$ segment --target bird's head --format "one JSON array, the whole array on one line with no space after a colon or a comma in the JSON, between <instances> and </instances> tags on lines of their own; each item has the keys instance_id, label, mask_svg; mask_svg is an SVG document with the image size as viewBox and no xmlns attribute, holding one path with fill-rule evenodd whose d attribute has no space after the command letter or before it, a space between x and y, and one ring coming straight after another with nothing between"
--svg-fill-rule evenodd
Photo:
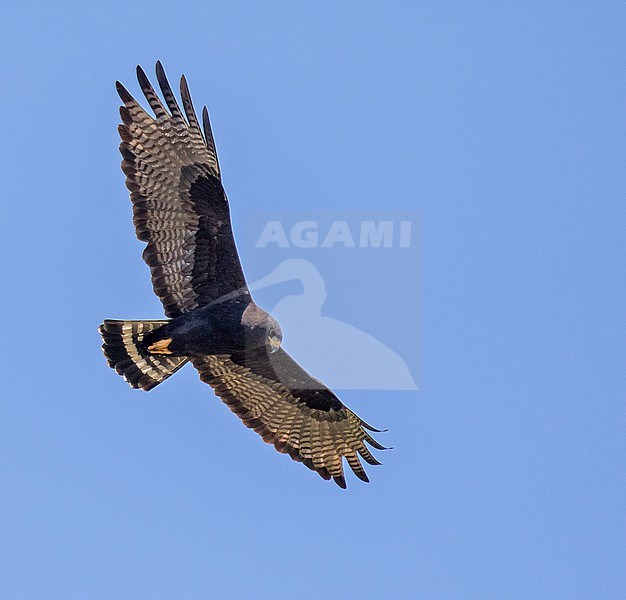
<instances>
[{"instance_id":1,"label":"bird's head","mask_svg":"<svg viewBox=\"0 0 626 600\"><path fill-rule=\"evenodd\" d=\"M251 348L255 348L265 346L273 353L279 349L283 338L282 331L279 323L273 316L254 304L250 304L243 313L242 324L246 331L246 345Z\"/></svg>"}]
</instances>

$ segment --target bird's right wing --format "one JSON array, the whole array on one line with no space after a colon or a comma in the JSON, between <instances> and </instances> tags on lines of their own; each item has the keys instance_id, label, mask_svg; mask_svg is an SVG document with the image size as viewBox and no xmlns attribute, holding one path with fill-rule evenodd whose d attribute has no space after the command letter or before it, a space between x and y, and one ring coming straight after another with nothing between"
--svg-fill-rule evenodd
<instances>
[{"instance_id":1,"label":"bird's right wing","mask_svg":"<svg viewBox=\"0 0 626 600\"><path fill-rule=\"evenodd\" d=\"M203 110L204 137L197 120L185 78L181 77L181 94L184 110L183 114L170 87L161 64L156 65L157 78L167 107L163 105L141 67L136 68L140 86L155 116L148 114L121 84L117 83L118 92L124 104L119 110L123 123L119 128L121 139L122 166L133 205L133 218L138 238L147 243L143 256L151 271L154 290L161 300L167 316L174 317L224 297L248 292L233 236L227 197L222 187L218 160L207 111Z\"/></svg>"},{"instance_id":2,"label":"bird's right wing","mask_svg":"<svg viewBox=\"0 0 626 600\"><path fill-rule=\"evenodd\" d=\"M333 478L340 487L346 488L342 461L344 457L357 476L364 481L369 481L359 459L359 455L370 465L380 464L366 447L365 442L378 449L384 449L367 431L380 431L371 427L340 402L333 392L307 372L282 349L272 354L264 347L235 355L215 355L193 358L192 362L198 371L202 380L214 388L215 392L244 423L261 435L265 442L273 444L278 451L289 454L295 461L302 462L325 479Z\"/></svg>"}]
</instances>

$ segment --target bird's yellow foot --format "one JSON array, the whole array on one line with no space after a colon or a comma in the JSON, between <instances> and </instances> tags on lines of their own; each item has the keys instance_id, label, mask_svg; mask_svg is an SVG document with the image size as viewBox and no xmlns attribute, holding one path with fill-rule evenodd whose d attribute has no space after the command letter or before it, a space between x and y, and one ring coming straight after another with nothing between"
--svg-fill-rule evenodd
<instances>
[{"instance_id":1,"label":"bird's yellow foot","mask_svg":"<svg viewBox=\"0 0 626 600\"><path fill-rule=\"evenodd\" d=\"M148 347L148 351L154 354L171 354L173 353L169 350L169 346L172 341L172 338L168 338L166 339L160 340Z\"/></svg>"}]
</instances>

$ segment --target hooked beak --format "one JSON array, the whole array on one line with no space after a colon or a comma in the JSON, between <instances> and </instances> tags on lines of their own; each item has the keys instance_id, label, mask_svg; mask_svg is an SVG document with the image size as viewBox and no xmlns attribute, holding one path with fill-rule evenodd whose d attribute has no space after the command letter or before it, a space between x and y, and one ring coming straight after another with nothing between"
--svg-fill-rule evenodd
<instances>
[{"instance_id":1,"label":"hooked beak","mask_svg":"<svg viewBox=\"0 0 626 600\"><path fill-rule=\"evenodd\" d=\"M270 349L271 353L275 353L280 347L281 342L279 338L275 337L271 337L269 341Z\"/></svg>"}]
</instances>

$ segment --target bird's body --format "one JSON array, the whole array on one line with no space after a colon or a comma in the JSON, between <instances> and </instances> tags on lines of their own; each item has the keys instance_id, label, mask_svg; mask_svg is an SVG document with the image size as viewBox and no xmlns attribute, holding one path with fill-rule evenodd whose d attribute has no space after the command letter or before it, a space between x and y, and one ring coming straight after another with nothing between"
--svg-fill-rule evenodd
<instances>
[{"instance_id":1,"label":"bird's body","mask_svg":"<svg viewBox=\"0 0 626 600\"><path fill-rule=\"evenodd\" d=\"M154 290L164 305L167 320L105 320L100 328L105 355L110 365L134 387L149 391L189 362L240 419L278 449L344 488L343 459L360 479L368 481L358 456L372 464L379 464L364 443L383 449L366 430L376 431L345 407L332 391L308 373L281 348L282 332L277 321L254 303L243 274L232 232L228 201L221 182L221 173L206 107L202 114L202 130L196 116L185 78L181 78L181 94L184 112L180 109L160 63L157 63L157 76L165 104L161 100L141 68L137 70L140 86L155 116L148 114L119 82L117 86L122 102L120 126L122 165L133 206L133 219L138 239L147 243L143 256L151 271Z\"/></svg>"},{"instance_id":2,"label":"bird's body","mask_svg":"<svg viewBox=\"0 0 626 600\"><path fill-rule=\"evenodd\" d=\"M175 356L195 357L210 354L225 354L242 352L249 348L254 348L269 343L271 348L271 338L267 340L266 326L276 323L274 319L252 302L249 295L245 295L200 307L171 320L166 325L145 337L143 346L148 349L157 345L161 342L168 341L166 353Z\"/></svg>"}]
</instances>

